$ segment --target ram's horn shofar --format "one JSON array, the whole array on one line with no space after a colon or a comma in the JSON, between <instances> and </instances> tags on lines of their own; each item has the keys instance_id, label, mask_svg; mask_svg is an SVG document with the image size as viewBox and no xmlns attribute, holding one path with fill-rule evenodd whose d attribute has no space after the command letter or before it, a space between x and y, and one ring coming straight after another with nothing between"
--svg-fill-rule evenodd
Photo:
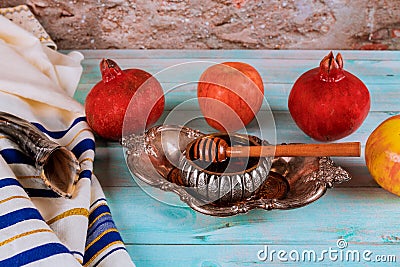
<instances>
[{"instance_id":1,"label":"ram's horn shofar","mask_svg":"<svg viewBox=\"0 0 400 267\"><path fill-rule=\"evenodd\" d=\"M67 198L71 198L79 176L80 168L79 163L74 154L66 148L51 140L43 133L32 124L25 120L5 112L0 112L0 132L4 133L12 140L30 157L35 160L36 168L40 171L40 175L46 185L59 195Z\"/></svg>"}]
</instances>

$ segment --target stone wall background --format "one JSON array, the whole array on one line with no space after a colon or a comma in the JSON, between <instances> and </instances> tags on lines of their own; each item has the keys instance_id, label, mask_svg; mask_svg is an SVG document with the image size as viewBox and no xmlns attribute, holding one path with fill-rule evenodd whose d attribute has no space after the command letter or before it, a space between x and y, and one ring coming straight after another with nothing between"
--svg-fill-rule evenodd
<instances>
[{"instance_id":1,"label":"stone wall background","mask_svg":"<svg viewBox=\"0 0 400 267\"><path fill-rule=\"evenodd\" d=\"M275 1L269 0L132 0L125 1L121 0L72 0L68 1L48 0L1 0L0 7L7 7L22 4L27 4L60 49L153 49L353 49L396 50L400 49L400 0L300 0L296 1L288 0Z\"/></svg>"}]
</instances>

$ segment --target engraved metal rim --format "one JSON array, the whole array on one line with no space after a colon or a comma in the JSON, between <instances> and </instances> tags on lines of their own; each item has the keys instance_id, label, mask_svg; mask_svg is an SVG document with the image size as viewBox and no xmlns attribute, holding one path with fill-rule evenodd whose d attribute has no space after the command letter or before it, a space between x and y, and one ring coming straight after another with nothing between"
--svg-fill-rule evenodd
<instances>
[{"instance_id":1,"label":"engraved metal rim","mask_svg":"<svg viewBox=\"0 0 400 267\"><path fill-rule=\"evenodd\" d=\"M230 203L245 200L251 197L265 181L268 177L268 173L271 165L268 160L264 158L260 159L259 163L248 169L243 173L226 173L220 175L216 174L212 174L208 172L204 172L195 165L184 156L183 157L180 165L182 178L186 185L190 188L207 202L212 202L214 201ZM199 184L204 184L204 186L200 186ZM210 181L207 184L206 181Z\"/></svg>"}]
</instances>

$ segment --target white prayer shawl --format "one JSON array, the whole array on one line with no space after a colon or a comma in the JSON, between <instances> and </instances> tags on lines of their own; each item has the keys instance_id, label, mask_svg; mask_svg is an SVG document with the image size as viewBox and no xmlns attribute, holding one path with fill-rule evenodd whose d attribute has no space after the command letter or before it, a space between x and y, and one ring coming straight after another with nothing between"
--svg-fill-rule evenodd
<instances>
[{"instance_id":1,"label":"white prayer shawl","mask_svg":"<svg viewBox=\"0 0 400 267\"><path fill-rule=\"evenodd\" d=\"M81 61L84 57L78 51L64 55L44 46L35 36L0 15L0 111L8 112L31 122L51 139L71 150L77 157L82 170L72 199L61 198L44 185L32 162L8 136L0 132L0 266L19 266L23 265L47 267L80 266L134 266L125 248L120 235L113 221L103 193L98 181L92 172L95 153L95 144L93 135L85 120L83 106L72 98L77 86L82 72Z\"/></svg>"}]
</instances>

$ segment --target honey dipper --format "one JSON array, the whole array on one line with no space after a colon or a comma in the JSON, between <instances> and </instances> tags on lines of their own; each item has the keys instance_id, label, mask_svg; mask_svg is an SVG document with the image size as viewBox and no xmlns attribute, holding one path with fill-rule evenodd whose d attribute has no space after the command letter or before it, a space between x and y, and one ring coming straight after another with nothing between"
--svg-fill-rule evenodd
<instances>
[{"instance_id":1,"label":"honey dipper","mask_svg":"<svg viewBox=\"0 0 400 267\"><path fill-rule=\"evenodd\" d=\"M201 160L209 162L219 162L223 161L228 157L280 157L292 157L299 156L308 157L336 156L345 157L359 157L361 152L361 147L360 142L330 143L324 144L296 144L278 145L256 146L237 146L229 147L228 143L223 139L216 136L203 136L193 141L186 146L187 156L188 157L193 160Z\"/></svg>"}]
</instances>

